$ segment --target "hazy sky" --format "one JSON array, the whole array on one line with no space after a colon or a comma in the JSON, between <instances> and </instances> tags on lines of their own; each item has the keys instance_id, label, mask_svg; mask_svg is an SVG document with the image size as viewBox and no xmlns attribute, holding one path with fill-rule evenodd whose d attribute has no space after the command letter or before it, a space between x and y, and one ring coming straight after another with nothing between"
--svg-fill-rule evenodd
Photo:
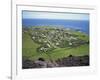
<instances>
[{"instance_id":1,"label":"hazy sky","mask_svg":"<svg viewBox=\"0 0 100 80\"><path fill-rule=\"evenodd\" d=\"M87 13L88 14L84 13L66 13L68 12L64 13L60 13L46 12L41 12L27 11L23 11L22 14L22 18L25 19L64 19L77 20L89 20L89 14Z\"/></svg>"}]
</instances>

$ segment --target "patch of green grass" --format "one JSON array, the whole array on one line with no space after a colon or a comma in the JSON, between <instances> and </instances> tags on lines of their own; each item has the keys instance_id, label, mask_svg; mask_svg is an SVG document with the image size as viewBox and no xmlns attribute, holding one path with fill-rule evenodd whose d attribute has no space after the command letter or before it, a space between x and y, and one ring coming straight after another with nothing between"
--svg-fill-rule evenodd
<instances>
[{"instance_id":1,"label":"patch of green grass","mask_svg":"<svg viewBox=\"0 0 100 80\"><path fill-rule=\"evenodd\" d=\"M82 45L78 47L69 49L65 48L59 48L47 53L37 53L37 55L34 55L30 57L31 60L38 59L40 57L45 58L43 59L49 60L51 57L52 60L56 60L61 58L68 57L70 55L76 56L80 56L89 55L89 45L85 44L86 45Z\"/></svg>"},{"instance_id":2,"label":"patch of green grass","mask_svg":"<svg viewBox=\"0 0 100 80\"><path fill-rule=\"evenodd\" d=\"M55 60L59 58L68 57L69 55L78 56L89 55L89 46L90 45L87 44L83 45L76 47L68 49L66 48L61 48L55 49L55 50L51 52L51 57Z\"/></svg>"},{"instance_id":3,"label":"patch of green grass","mask_svg":"<svg viewBox=\"0 0 100 80\"><path fill-rule=\"evenodd\" d=\"M73 34L78 36L78 38L86 41L89 41L89 35L86 34L78 31L72 31Z\"/></svg>"},{"instance_id":4,"label":"patch of green grass","mask_svg":"<svg viewBox=\"0 0 100 80\"><path fill-rule=\"evenodd\" d=\"M25 56L29 57L30 59L30 57L38 55L37 51L36 50L40 45L34 42L33 41L29 35L28 33L23 33L22 44L22 55Z\"/></svg>"}]
</instances>

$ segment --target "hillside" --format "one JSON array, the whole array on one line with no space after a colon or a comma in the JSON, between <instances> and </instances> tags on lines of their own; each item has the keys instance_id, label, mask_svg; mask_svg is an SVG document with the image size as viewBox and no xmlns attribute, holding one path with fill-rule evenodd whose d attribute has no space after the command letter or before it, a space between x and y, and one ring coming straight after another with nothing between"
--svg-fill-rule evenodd
<instances>
[{"instance_id":1,"label":"hillside","mask_svg":"<svg viewBox=\"0 0 100 80\"><path fill-rule=\"evenodd\" d=\"M31 60L35 60L34 61L40 58L42 58L48 61L56 61L56 60L64 58L70 56L68 55L78 56L82 56L89 55L89 36L86 34L80 31L68 29L59 28L51 27L31 27L29 28L23 28L22 31L22 52L23 58Z\"/></svg>"}]
</instances>

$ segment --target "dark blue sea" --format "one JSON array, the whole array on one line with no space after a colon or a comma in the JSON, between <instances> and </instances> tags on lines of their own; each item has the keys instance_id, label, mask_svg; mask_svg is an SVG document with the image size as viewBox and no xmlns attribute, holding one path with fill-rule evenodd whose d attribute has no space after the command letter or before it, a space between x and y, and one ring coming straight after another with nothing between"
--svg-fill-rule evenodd
<instances>
[{"instance_id":1,"label":"dark blue sea","mask_svg":"<svg viewBox=\"0 0 100 80\"><path fill-rule=\"evenodd\" d=\"M49 27L54 26L58 27L56 26L60 27L60 26L65 28L69 28L79 30L85 33L89 34L89 21L87 20L68 20L54 19L22 19L22 26L25 27L38 26L51 26Z\"/></svg>"}]
</instances>

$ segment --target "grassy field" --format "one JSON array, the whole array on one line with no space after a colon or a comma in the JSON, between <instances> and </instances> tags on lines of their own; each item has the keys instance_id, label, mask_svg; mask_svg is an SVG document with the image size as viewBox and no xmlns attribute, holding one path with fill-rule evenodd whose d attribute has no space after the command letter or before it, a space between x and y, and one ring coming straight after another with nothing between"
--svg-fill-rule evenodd
<instances>
[{"instance_id":1,"label":"grassy field","mask_svg":"<svg viewBox=\"0 0 100 80\"><path fill-rule=\"evenodd\" d=\"M55 60L66 57L70 55L79 56L89 55L89 44L85 44L77 46L78 47L74 47L66 48L68 47L64 48L61 48L59 47L51 51L43 53L37 51L37 48L41 46L41 44L39 44L33 41L29 33L32 33L32 30L29 31L31 32L25 31L27 32L23 32L22 37L23 35L22 40L22 53L23 57L27 58L31 60L35 60L41 57L42 58L46 59L44 60L49 60L51 58L53 60ZM89 41L89 39L88 35L84 34L83 33L74 31L75 32L71 32L76 35L77 35L79 39L86 41Z\"/></svg>"}]
</instances>

